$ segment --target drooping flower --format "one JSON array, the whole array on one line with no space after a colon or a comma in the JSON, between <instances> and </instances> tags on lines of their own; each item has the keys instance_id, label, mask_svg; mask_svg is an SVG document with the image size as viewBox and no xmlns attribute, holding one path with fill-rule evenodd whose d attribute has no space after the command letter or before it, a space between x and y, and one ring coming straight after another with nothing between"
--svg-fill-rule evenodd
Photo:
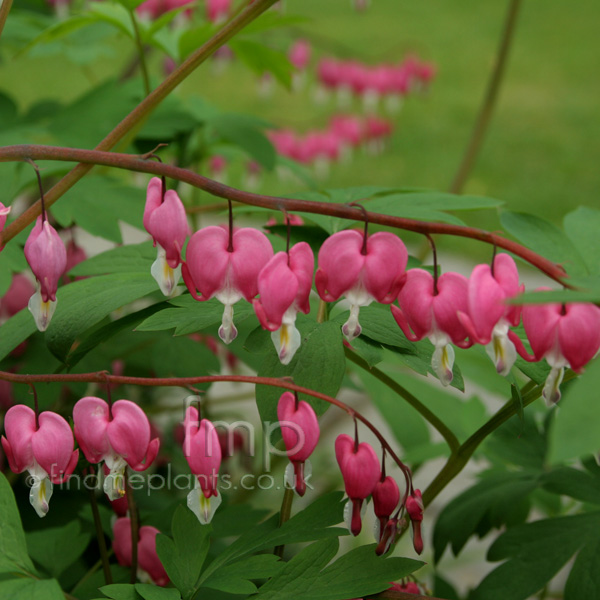
<instances>
[{"instance_id":1,"label":"drooping flower","mask_svg":"<svg viewBox=\"0 0 600 600\"><path fill-rule=\"evenodd\" d=\"M215 297L225 305L222 322L218 336L227 344L234 340L237 335L237 330L233 323L233 305L242 298L250 302L258 293L258 276L261 270L273 256L273 250L270 243L264 234L252 228L242 228L234 230L230 240L228 228L209 226L193 234L188 244L186 258L183 268L183 277L189 291L196 300L203 301Z\"/></svg>"},{"instance_id":2,"label":"drooping flower","mask_svg":"<svg viewBox=\"0 0 600 600\"><path fill-rule=\"evenodd\" d=\"M90 396L81 399L74 405L73 414L75 436L87 460L94 465L103 461L110 471L104 482L104 490L110 500L114 500L125 495L125 470L127 466L136 471L144 471L151 465L157 455L160 443L158 438L151 439L151 428L147 417L139 406L129 400L118 400L110 406L102 399Z\"/></svg>"},{"instance_id":3,"label":"drooping flower","mask_svg":"<svg viewBox=\"0 0 600 600\"><path fill-rule=\"evenodd\" d=\"M195 488L188 494L187 505L196 515L202 524L209 523L221 502L221 496L217 488L218 474L221 464L222 454L217 431L212 422L206 419L199 420L198 410L191 405L187 410L184 424L185 434L183 446L184 454L192 472L196 477Z\"/></svg>"},{"instance_id":4,"label":"drooping flower","mask_svg":"<svg viewBox=\"0 0 600 600\"><path fill-rule=\"evenodd\" d=\"M288 253L280 252L273 256L261 271L258 277L258 291L261 297L253 301L254 309L263 328L272 332L271 337L281 363L287 365L291 361L301 342L301 336L295 325L297 313L300 311L307 315L310 311L309 299L314 269L314 255L309 245L305 242L300 242L292 247Z\"/></svg>"},{"instance_id":5,"label":"drooping flower","mask_svg":"<svg viewBox=\"0 0 600 600\"><path fill-rule=\"evenodd\" d=\"M408 496L406 503L406 509L412 524L413 536L413 545L417 554L421 554L423 550L423 543L421 525L423 518L423 513L424 507L421 492L419 489L415 489L412 495Z\"/></svg>"},{"instance_id":6,"label":"drooping flower","mask_svg":"<svg viewBox=\"0 0 600 600\"><path fill-rule=\"evenodd\" d=\"M427 337L435 347L432 359L432 366L443 385L449 385L453 377L454 352L450 342L462 348L468 347L473 343L466 339L469 334L457 315L459 311L466 312L468 308L468 279L457 273L448 272L441 275L437 281L437 290L432 273L421 269L410 269L406 275L406 281L398 297L399 307L391 306L393 316L407 338L412 341L417 341Z\"/></svg>"},{"instance_id":7,"label":"drooping flower","mask_svg":"<svg viewBox=\"0 0 600 600\"><path fill-rule=\"evenodd\" d=\"M408 258L406 247L398 237L388 232L378 232L365 239L363 233L353 230L345 230L330 236L323 244L319 252L318 259L319 266L315 278L316 287L321 299L329 302L334 301L344 295L350 303L350 317L341 329L349 342L362 333L358 318L360 306L367 306L374 300L381 303L390 304L395 300L404 282L406 265Z\"/></svg>"},{"instance_id":8,"label":"drooping flower","mask_svg":"<svg viewBox=\"0 0 600 600\"><path fill-rule=\"evenodd\" d=\"M30 267L38 282L38 289L30 298L28 306L40 331L46 331L56 307L56 293L59 279L64 272L67 258L65 245L56 231L47 220L43 220L40 215L26 242L24 249L25 256Z\"/></svg>"},{"instance_id":9,"label":"drooping flower","mask_svg":"<svg viewBox=\"0 0 600 600\"><path fill-rule=\"evenodd\" d=\"M459 318L474 343L486 345L486 351L494 363L499 374L508 375L517 355L514 345L508 338L509 327L519 325L521 310L519 306L506 304L505 301L516 296L523 291L524 286L519 285L519 276L515 262L509 255L502 253L495 256L492 269L488 264L476 265L469 280L468 293L468 312L458 311Z\"/></svg>"},{"instance_id":10,"label":"drooping flower","mask_svg":"<svg viewBox=\"0 0 600 600\"><path fill-rule=\"evenodd\" d=\"M509 331L509 337L515 345L518 352L526 361L537 361L546 359L551 368L542 393L548 403L557 403L561 396L559 386L562 381L565 367L569 367L579 374L588 362L593 358L600 348L600 309L593 304L583 303L549 303L540 305L523 305L523 325L534 355L528 353L516 333ZM549 288L539 288L543 291Z\"/></svg>"},{"instance_id":11,"label":"drooping flower","mask_svg":"<svg viewBox=\"0 0 600 600\"><path fill-rule=\"evenodd\" d=\"M336 439L335 446L336 458L344 479L345 489L349 499L344 512L345 518L351 532L355 536L359 534L362 526L361 517L361 512L364 500L372 494L380 478L380 468L379 461L372 447L367 442L356 443L348 434L341 434Z\"/></svg>"},{"instance_id":12,"label":"drooping flower","mask_svg":"<svg viewBox=\"0 0 600 600\"><path fill-rule=\"evenodd\" d=\"M0 232L3 230L6 223L6 221L11 210L11 206L6 207L1 201L0 204ZM1 246L0 249L1 251Z\"/></svg>"},{"instance_id":13,"label":"drooping flower","mask_svg":"<svg viewBox=\"0 0 600 600\"><path fill-rule=\"evenodd\" d=\"M137 558L138 562L137 577L142 583L153 583L159 586L166 586L169 582L169 578L158 556L156 549L156 537L160 532L157 528L150 526L141 526L139 530L139 534ZM122 517L116 520L113 525L113 549L118 562L121 566L130 567L132 562L132 539L130 518Z\"/></svg>"},{"instance_id":14,"label":"drooping flower","mask_svg":"<svg viewBox=\"0 0 600 600\"><path fill-rule=\"evenodd\" d=\"M206 15L208 20L214 23L220 23L224 21L228 18L231 8L232 0L206 0Z\"/></svg>"},{"instance_id":15,"label":"drooping flower","mask_svg":"<svg viewBox=\"0 0 600 600\"><path fill-rule=\"evenodd\" d=\"M386 526L397 507L400 500L400 491L395 479L390 476L386 476L378 481L372 494L375 514L378 519L378 526L376 529L376 539L380 543L384 536ZM390 538L387 545L391 544L394 538Z\"/></svg>"},{"instance_id":16,"label":"drooping flower","mask_svg":"<svg viewBox=\"0 0 600 600\"><path fill-rule=\"evenodd\" d=\"M65 268L65 272L63 276L63 282L68 283L72 281L82 279L82 277L70 277L68 273L72 269L77 265L87 259L87 255L84 249L76 244L72 238L66 246L66 253L67 259Z\"/></svg>"},{"instance_id":17,"label":"drooping flower","mask_svg":"<svg viewBox=\"0 0 600 600\"><path fill-rule=\"evenodd\" d=\"M12 471L19 474L27 469L32 481L29 498L38 516L43 517L47 514L54 483L60 484L68 479L76 466L79 454L79 450L73 450L74 445L73 434L66 420L56 413L47 411L40 414L37 423L35 412L29 407L22 405L15 405L7 411L4 422L6 437L2 437L1 443Z\"/></svg>"},{"instance_id":18,"label":"drooping flower","mask_svg":"<svg viewBox=\"0 0 600 600\"><path fill-rule=\"evenodd\" d=\"M163 184L160 178L154 177L149 181L143 220L144 227L153 238L154 245L158 247L158 256L151 268L151 273L165 296L170 296L176 287L180 277L181 254L189 229L185 209L176 191L163 189Z\"/></svg>"},{"instance_id":19,"label":"drooping flower","mask_svg":"<svg viewBox=\"0 0 600 600\"><path fill-rule=\"evenodd\" d=\"M299 496L303 496L306 491L306 484L305 477L309 469L305 469L305 464L317 445L320 433L318 421L313 408L306 401L298 401L291 392L284 392L278 401L277 413L281 428L282 435L288 456L291 462L286 469L286 482L295 489Z\"/></svg>"}]
</instances>

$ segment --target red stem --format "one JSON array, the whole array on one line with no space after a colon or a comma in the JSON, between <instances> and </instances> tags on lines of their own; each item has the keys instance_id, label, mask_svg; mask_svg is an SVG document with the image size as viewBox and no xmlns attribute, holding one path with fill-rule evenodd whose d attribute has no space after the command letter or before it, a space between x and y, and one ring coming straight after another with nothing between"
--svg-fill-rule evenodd
<instances>
[{"instance_id":1,"label":"red stem","mask_svg":"<svg viewBox=\"0 0 600 600\"><path fill-rule=\"evenodd\" d=\"M140 156L100 151L37 145L0 146L0 162L34 159L43 160L53 160L110 166L123 169L161 175L190 184L213 195L245 204L277 210L283 208L290 212L308 212L347 219L364 221L423 234L444 234L474 239L500 247L522 258L556 281L567 287L571 287L564 280L567 276L563 268L529 249L517 243L490 232L475 228L443 223L433 223L357 210L347 205L284 198L246 192L220 183L197 174L189 170L171 165L153 163ZM6 228L0 237L0 248L33 221L30 214L24 213Z\"/></svg>"}]
</instances>

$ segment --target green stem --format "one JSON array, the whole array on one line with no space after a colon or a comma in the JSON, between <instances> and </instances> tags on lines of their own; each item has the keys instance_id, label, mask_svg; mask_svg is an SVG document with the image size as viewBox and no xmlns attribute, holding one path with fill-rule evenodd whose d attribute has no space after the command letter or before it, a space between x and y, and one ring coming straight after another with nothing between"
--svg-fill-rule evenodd
<instances>
[{"instance_id":1,"label":"green stem","mask_svg":"<svg viewBox=\"0 0 600 600\"><path fill-rule=\"evenodd\" d=\"M520 410L520 406L511 398L502 408L468 438L449 458L444 466L423 494L423 501L426 506L460 473L467 463L477 448L490 434L516 414ZM540 397L544 385L534 385L532 389L529 383L522 388L523 400L523 408L532 403ZM569 370L565 375L563 382L567 382L577 376L573 371ZM529 386L529 391L523 394Z\"/></svg>"},{"instance_id":2,"label":"green stem","mask_svg":"<svg viewBox=\"0 0 600 600\"><path fill-rule=\"evenodd\" d=\"M140 69L142 73L144 86L145 96L149 96L150 92L150 83L146 59L145 56L145 52L141 38L138 21L134 10L129 10L129 13L133 28L135 37L135 41L139 58Z\"/></svg>"},{"instance_id":3,"label":"green stem","mask_svg":"<svg viewBox=\"0 0 600 600\"><path fill-rule=\"evenodd\" d=\"M327 321L328 319L327 304L324 300L320 299L319 301L317 317L317 322L319 323L323 323Z\"/></svg>"},{"instance_id":4,"label":"green stem","mask_svg":"<svg viewBox=\"0 0 600 600\"><path fill-rule=\"evenodd\" d=\"M460 446L460 442L453 432L430 410L413 395L393 379L386 374L375 367L370 367L366 361L349 349L345 348L346 357L351 361L372 375L400 396L440 433L450 448L452 452L457 451Z\"/></svg>"},{"instance_id":5,"label":"green stem","mask_svg":"<svg viewBox=\"0 0 600 600\"><path fill-rule=\"evenodd\" d=\"M493 68L485 95L467 147L460 165L449 191L457 194L461 192L472 169L479 152L490 122L504 75L507 60L512 41L518 14L522 0L511 0L509 6L502 34L495 64Z\"/></svg>"},{"instance_id":6,"label":"green stem","mask_svg":"<svg viewBox=\"0 0 600 600\"><path fill-rule=\"evenodd\" d=\"M104 573L105 584L109 585L113 583L110 567L106 542L98 508L96 497L93 489L89 489L89 495L93 518L95 526L101 560Z\"/></svg>"},{"instance_id":7,"label":"green stem","mask_svg":"<svg viewBox=\"0 0 600 600\"><path fill-rule=\"evenodd\" d=\"M139 517L134 497L133 490L130 485L128 475L126 470L125 479L125 489L128 506L128 509L130 516L132 547L131 558L131 564L130 583L134 584L137 580L138 550L139 534Z\"/></svg>"},{"instance_id":8,"label":"green stem","mask_svg":"<svg viewBox=\"0 0 600 600\"><path fill-rule=\"evenodd\" d=\"M3 0L2 4L0 8L0 34L1 36L6 21L9 13L12 6L13 0Z\"/></svg>"},{"instance_id":9,"label":"green stem","mask_svg":"<svg viewBox=\"0 0 600 600\"><path fill-rule=\"evenodd\" d=\"M202 63L206 60L220 47L226 43L242 29L274 4L277 0L256 0L243 11L234 19L229 22L209 40L193 53L155 89L105 137L95 148L100 151L109 151L113 148L132 130L142 124L163 100ZM45 193L46 207L49 207L91 170L92 164L79 164ZM34 221L41 212L41 205L39 200L3 231L0 243L3 245Z\"/></svg>"},{"instance_id":10,"label":"green stem","mask_svg":"<svg viewBox=\"0 0 600 600\"><path fill-rule=\"evenodd\" d=\"M279 524L280 528L284 523L288 521L291 515L291 510L293 501L294 493L293 489L286 487L284 492L280 514ZM285 546L281 545L275 548L274 553L276 556L283 557L284 550Z\"/></svg>"}]
</instances>

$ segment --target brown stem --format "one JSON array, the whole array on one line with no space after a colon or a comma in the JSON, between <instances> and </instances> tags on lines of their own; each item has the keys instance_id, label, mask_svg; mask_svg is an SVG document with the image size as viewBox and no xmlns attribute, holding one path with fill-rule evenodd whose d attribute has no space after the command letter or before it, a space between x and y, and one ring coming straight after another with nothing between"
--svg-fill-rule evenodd
<instances>
[{"instance_id":1,"label":"brown stem","mask_svg":"<svg viewBox=\"0 0 600 600\"><path fill-rule=\"evenodd\" d=\"M12 6L13 0L3 0L2 4L0 8L0 35L1 35L9 13Z\"/></svg>"},{"instance_id":2,"label":"brown stem","mask_svg":"<svg viewBox=\"0 0 600 600\"><path fill-rule=\"evenodd\" d=\"M136 47L139 58L139 63L144 85L145 96L150 95L150 82L144 48L141 38L140 32L135 10L128 10L134 31Z\"/></svg>"},{"instance_id":3,"label":"brown stem","mask_svg":"<svg viewBox=\"0 0 600 600\"><path fill-rule=\"evenodd\" d=\"M119 385L135 385L153 387L185 387L191 385L203 383L228 382L250 383L256 385L265 385L285 389L318 398L343 410L351 417L359 420L372 431L381 445L393 459L403 472L411 473L408 468L400 459L376 426L360 413L342 401L317 391L297 385L285 379L240 375L218 375L191 377L152 378L109 375L105 371L75 374L17 374L0 370L0 380L26 384L43 382L48 383L56 382L67 383L103 383L108 382Z\"/></svg>"},{"instance_id":4,"label":"brown stem","mask_svg":"<svg viewBox=\"0 0 600 600\"><path fill-rule=\"evenodd\" d=\"M472 169L479 152L490 122L497 99L499 90L501 85L520 7L522 0L511 0L509 6L502 34L495 64L493 68L485 95L467 147L462 160L450 189L451 193L461 193L465 183Z\"/></svg>"},{"instance_id":5,"label":"brown stem","mask_svg":"<svg viewBox=\"0 0 600 600\"><path fill-rule=\"evenodd\" d=\"M286 487L284 493L280 514L279 525L280 527L289 520L291 514L291 510L293 501L294 493L293 489ZM274 548L274 553L276 556L283 557L284 550L285 546L281 545Z\"/></svg>"},{"instance_id":6,"label":"brown stem","mask_svg":"<svg viewBox=\"0 0 600 600\"><path fill-rule=\"evenodd\" d=\"M257 0L244 10L234 19L230 21L209 40L193 53L176 69L129 114L96 146L96 150L107 151L112 149L137 127L141 126L146 119L161 102L184 80L201 64L242 29L269 8L277 0ZM46 207L50 206L55 202L87 173L91 170L93 162L86 164L79 164L74 168L46 193ZM4 230L0 245L5 244L22 230L40 214L40 204L38 201Z\"/></svg>"},{"instance_id":7,"label":"brown stem","mask_svg":"<svg viewBox=\"0 0 600 600\"><path fill-rule=\"evenodd\" d=\"M346 205L269 196L247 192L225 185L185 169L171 165L154 163L135 155L90 150L32 145L0 146L0 162L23 160L29 158L41 160L53 160L110 166L123 169L166 176L189 184L216 196L245 204L278 210L283 207L290 212L307 212L353 220L360 220L423 234L443 234L469 238L497 246L509 251L525 260L553 279L568 287L564 280L567 276L562 267L519 244L493 233L480 229L444 223L433 223L369 212L362 212ZM32 207L5 229L0 238L0 247L5 244L34 220L37 214ZM49 205L50 190L46 194L46 205Z\"/></svg>"}]
</instances>

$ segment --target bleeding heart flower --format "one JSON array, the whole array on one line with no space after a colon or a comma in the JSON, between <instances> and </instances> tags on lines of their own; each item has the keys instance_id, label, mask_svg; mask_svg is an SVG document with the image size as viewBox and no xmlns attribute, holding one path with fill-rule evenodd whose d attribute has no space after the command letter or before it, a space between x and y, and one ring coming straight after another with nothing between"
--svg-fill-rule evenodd
<instances>
[{"instance_id":1,"label":"bleeding heart flower","mask_svg":"<svg viewBox=\"0 0 600 600\"><path fill-rule=\"evenodd\" d=\"M206 0L206 15L208 20L214 23L220 23L224 21L228 18L231 8L232 0Z\"/></svg>"},{"instance_id":2,"label":"bleeding heart flower","mask_svg":"<svg viewBox=\"0 0 600 600\"><path fill-rule=\"evenodd\" d=\"M413 532L413 545L417 554L421 554L423 550L423 542L421 528L421 523L423 519L423 513L424 507L421 492L419 489L415 489L412 495L407 498L406 505L406 509L412 524Z\"/></svg>"},{"instance_id":3,"label":"bleeding heart flower","mask_svg":"<svg viewBox=\"0 0 600 600\"><path fill-rule=\"evenodd\" d=\"M336 439L335 446L336 458L344 479L345 489L349 499L344 512L346 521L353 536L359 535L362 525L361 520L361 510L365 499L372 494L380 478L380 468L379 461L372 447L366 441L358 444L349 435L341 434Z\"/></svg>"},{"instance_id":4,"label":"bleeding heart flower","mask_svg":"<svg viewBox=\"0 0 600 600\"><path fill-rule=\"evenodd\" d=\"M380 543L384 535L386 526L392 515L395 511L400 500L400 493L399 488L395 480L392 477L388 476L378 481L372 493L375 514L378 519L376 538ZM389 544L394 540L390 537Z\"/></svg>"},{"instance_id":5,"label":"bleeding heart flower","mask_svg":"<svg viewBox=\"0 0 600 600\"><path fill-rule=\"evenodd\" d=\"M11 210L10 206L6 207L1 201L0 204L0 232L2 231L6 223L6 221Z\"/></svg>"},{"instance_id":6,"label":"bleeding heart flower","mask_svg":"<svg viewBox=\"0 0 600 600\"><path fill-rule=\"evenodd\" d=\"M298 401L292 392L284 392L279 399L277 410L278 417L285 446L291 463L286 470L286 483L295 489L299 496L303 496L306 492L305 469L305 464L317 445L319 439L320 431L317 418L313 408L306 401Z\"/></svg>"},{"instance_id":7,"label":"bleeding heart flower","mask_svg":"<svg viewBox=\"0 0 600 600\"><path fill-rule=\"evenodd\" d=\"M35 291L35 287L24 274L18 273L13 275L11 285L5 294L0 300L0 320L8 319L27 307L29 299Z\"/></svg>"},{"instance_id":8,"label":"bleeding heart flower","mask_svg":"<svg viewBox=\"0 0 600 600\"><path fill-rule=\"evenodd\" d=\"M468 312L459 311L459 318L474 343L486 345L486 351L496 366L497 371L502 375L508 375L517 355L514 345L508 338L509 327L519 325L521 310L519 306L506 304L505 301L518 295L524 290L524 286L519 285L519 276L515 262L509 255L501 253L495 256L492 269L487 264L476 265L469 280L468 295Z\"/></svg>"},{"instance_id":9,"label":"bleeding heart flower","mask_svg":"<svg viewBox=\"0 0 600 600\"><path fill-rule=\"evenodd\" d=\"M350 317L341 329L349 342L360 335L361 329L358 321L359 307L368 305L374 300L381 303L390 304L395 300L404 282L408 254L403 242L394 234L379 231L365 240L364 233L353 230L346 230L334 234L323 243L318 256L319 267L314 278L320 298L331 303L344 295L350 303Z\"/></svg>"},{"instance_id":10,"label":"bleeding heart flower","mask_svg":"<svg viewBox=\"0 0 600 600\"><path fill-rule=\"evenodd\" d=\"M54 228L40 215L25 244L24 251L27 261L38 282L38 289L30 298L28 306L34 318L38 330L46 331L56 307L56 293L59 280L65 270L67 258L65 245Z\"/></svg>"},{"instance_id":11,"label":"bleeding heart flower","mask_svg":"<svg viewBox=\"0 0 600 600\"><path fill-rule=\"evenodd\" d=\"M450 342L462 348L469 347L473 343L465 339L469 336L458 316L459 311L466 312L468 305L468 279L457 273L444 273L438 278L436 291L433 275L429 272L421 269L410 269L406 275L406 281L398 296L399 308L392 304L391 311L396 321L408 339L414 342L426 337L436 346L432 359L432 366L443 385L449 385L453 377L454 351Z\"/></svg>"},{"instance_id":12,"label":"bleeding heart flower","mask_svg":"<svg viewBox=\"0 0 600 600\"><path fill-rule=\"evenodd\" d=\"M309 245L305 242L300 242L292 247L289 252L279 252L267 263L258 276L258 291L261 297L252 301L255 311L263 328L272 332L271 337L282 364L288 365L301 343L301 336L295 325L297 313L301 311L305 314L310 313L309 297L314 269L314 255Z\"/></svg>"},{"instance_id":13,"label":"bleeding heart flower","mask_svg":"<svg viewBox=\"0 0 600 600\"><path fill-rule=\"evenodd\" d=\"M184 454L192 472L196 477L195 489L188 494L187 505L196 515L202 524L207 524L211 519L221 502L221 496L217 488L218 473L220 468L222 456L218 433L213 423L206 419L199 420L198 410L190 405L187 410L184 424L185 434L183 446Z\"/></svg>"},{"instance_id":14,"label":"bleeding heart flower","mask_svg":"<svg viewBox=\"0 0 600 600\"><path fill-rule=\"evenodd\" d=\"M96 397L84 397L76 403L73 410L74 428L75 436L87 460L92 464L96 464L104 460L110 474L104 479L104 490L110 500L114 500L125 495L124 478L127 465L135 471L144 471L151 465L157 455L160 443L158 438L151 439L151 428L147 417L140 407L128 400L119 400L110 406L103 400Z\"/></svg>"},{"instance_id":15,"label":"bleeding heart flower","mask_svg":"<svg viewBox=\"0 0 600 600\"><path fill-rule=\"evenodd\" d=\"M234 231L230 241L229 230L223 227L209 226L193 234L187 246L186 261L183 266L183 277L189 291L196 300L203 301L215 297L225 305L222 324L219 330L219 337L227 344L234 340L237 335L237 330L233 323L233 305L242 298L250 302L258 294L258 276L261 270L273 256L273 250L270 243L264 234L252 228L242 228Z\"/></svg>"},{"instance_id":16,"label":"bleeding heart flower","mask_svg":"<svg viewBox=\"0 0 600 600\"><path fill-rule=\"evenodd\" d=\"M592 304L584 303L550 303L539 305L523 305L523 325L534 355L528 353L516 333L509 331L509 336L521 356L527 361L538 361L545 358L551 368L542 393L548 403L557 403L561 396L559 386L562 381L565 367L569 367L579 373L583 368L596 354L600 347L600 308ZM539 288L540 292L549 288Z\"/></svg>"},{"instance_id":17,"label":"bleeding heart flower","mask_svg":"<svg viewBox=\"0 0 600 600\"><path fill-rule=\"evenodd\" d=\"M43 517L47 514L54 483L62 483L68 479L76 466L79 454L78 450L73 450L74 445L73 434L66 420L58 414L48 411L40 413L38 421L33 410L25 405L15 405L7 411L4 422L6 437L2 437L1 443L12 471L18 473L27 470L32 480L29 500L39 516Z\"/></svg>"},{"instance_id":18,"label":"bleeding heart flower","mask_svg":"<svg viewBox=\"0 0 600 600\"><path fill-rule=\"evenodd\" d=\"M153 583L158 586L166 586L169 582L169 578L157 554L156 547L156 537L160 532L157 528L150 526L141 526L139 530L138 550L137 557L138 561L137 576L142 583ZM132 562L132 546L131 523L129 518L121 517L116 520L113 525L113 549L118 562L121 566L130 567Z\"/></svg>"},{"instance_id":19,"label":"bleeding heart flower","mask_svg":"<svg viewBox=\"0 0 600 600\"><path fill-rule=\"evenodd\" d=\"M151 268L151 273L164 295L170 296L176 287L180 277L181 254L189 229L185 209L176 191L163 189L163 184L160 178L155 177L150 180L147 190L147 195L143 219L144 227L153 238L154 246L158 245L158 256Z\"/></svg>"}]
</instances>

